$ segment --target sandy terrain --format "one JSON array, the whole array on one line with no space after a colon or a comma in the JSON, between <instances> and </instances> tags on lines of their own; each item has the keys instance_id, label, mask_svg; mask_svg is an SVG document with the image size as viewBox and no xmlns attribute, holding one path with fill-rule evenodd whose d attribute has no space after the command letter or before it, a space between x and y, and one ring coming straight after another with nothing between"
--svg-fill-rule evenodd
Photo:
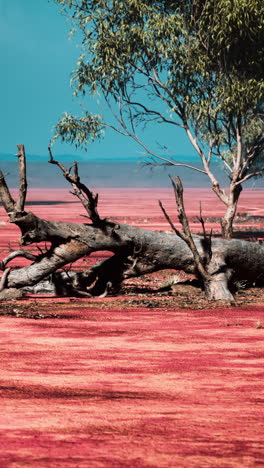
<instances>
[{"instance_id":1,"label":"sandy terrain","mask_svg":"<svg viewBox=\"0 0 264 468\"><path fill-rule=\"evenodd\" d=\"M0 388L0 466L4 468L33 467L130 468L201 468L205 467L242 468L261 467L264 463L263 383L264 373L264 308L261 297L257 292L254 301L243 305L243 294L239 307L205 307L202 301L193 306L191 296L189 308L179 308L182 297L145 294L143 286L158 282L160 278L156 276L141 285L142 293L113 298L87 300L35 297L20 301L3 303L0 308L0 353L1 365ZM160 189L153 193L148 190L106 190L101 191L101 215L152 229L168 229L157 206L157 198L162 199L169 212L176 212L171 190ZM72 201L72 196L62 190L49 191L31 190L29 194L29 208L41 217L83 222L81 207ZM208 191L186 190L186 206L190 216L198 215L201 198L204 216L215 217L221 215L221 207ZM239 211L260 217L264 216L263 191L242 193ZM6 224L6 215L1 211L0 224L0 258L6 255L10 246L15 249L19 233L16 227ZM96 254L91 261L95 261L101 254ZM57 203L44 204L46 200ZM257 227L263 229L259 221ZM23 264L23 260L13 264Z\"/></svg>"}]
</instances>

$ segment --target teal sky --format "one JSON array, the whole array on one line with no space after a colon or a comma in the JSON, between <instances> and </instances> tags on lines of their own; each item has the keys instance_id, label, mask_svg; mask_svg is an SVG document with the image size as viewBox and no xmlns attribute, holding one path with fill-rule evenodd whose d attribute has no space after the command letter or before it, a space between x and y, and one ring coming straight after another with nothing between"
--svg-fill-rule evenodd
<instances>
[{"instance_id":1,"label":"teal sky","mask_svg":"<svg viewBox=\"0 0 264 468\"><path fill-rule=\"evenodd\" d=\"M80 102L72 97L72 91L69 84L71 71L74 69L80 50L77 46L76 42L68 40L69 25L61 14L57 5L51 0L0 0L0 45L1 63L0 86L0 119L1 123L0 156L3 160L5 154L14 154L17 143L23 143L26 147L27 154L37 156L41 159L47 159L47 147L52 134L52 129L64 111L81 114ZM93 160L116 159L143 159L142 149L129 139L109 130L103 142L91 144L87 153L68 145L55 144L54 149L55 155L75 155L76 159L89 158ZM150 145L156 141L169 148L169 154L183 156L188 160L192 159L195 153L182 131L175 132L164 126L155 127L144 132L144 140ZM94 104L86 102L86 109L95 110Z\"/></svg>"}]
</instances>

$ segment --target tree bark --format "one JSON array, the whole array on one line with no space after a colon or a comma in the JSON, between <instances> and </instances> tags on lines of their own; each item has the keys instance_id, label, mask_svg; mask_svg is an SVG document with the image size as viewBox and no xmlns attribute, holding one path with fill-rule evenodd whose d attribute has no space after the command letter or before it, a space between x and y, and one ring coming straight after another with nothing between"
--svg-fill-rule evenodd
<instances>
[{"instance_id":1,"label":"tree bark","mask_svg":"<svg viewBox=\"0 0 264 468\"><path fill-rule=\"evenodd\" d=\"M221 224L222 234L225 239L231 239L233 234L233 222L236 214L239 197L242 190L242 186L240 185L236 185L231 183L230 186L230 191L226 205L226 211L221 221Z\"/></svg>"},{"instance_id":2,"label":"tree bark","mask_svg":"<svg viewBox=\"0 0 264 468\"><path fill-rule=\"evenodd\" d=\"M6 279L5 288L26 288L31 287L31 291L35 292L46 287L46 292L53 292L66 295L88 293L95 295L101 295L110 290L118 288L123 280L164 269L182 270L188 273L198 274L191 250L184 241L172 233L155 232L123 224L114 229L115 224L106 222L104 229L92 224L79 224L47 221L39 218L33 214L24 212L19 217L10 212L10 218L22 231L22 244L26 245L34 242L47 241L51 242L51 247L46 253L39 255L33 263L28 266L10 271ZM231 299L229 285L230 279L254 281L258 278L264 278L264 247L258 244L239 240L212 239L212 263L210 270L213 280L206 285L206 293L210 299ZM55 272L60 268L96 251L108 251L114 253L112 257L96 265L87 271L75 273ZM204 256L203 238L193 237L196 247L200 255ZM40 284L43 279L46 286ZM38 285L34 290L33 285Z\"/></svg>"}]
</instances>

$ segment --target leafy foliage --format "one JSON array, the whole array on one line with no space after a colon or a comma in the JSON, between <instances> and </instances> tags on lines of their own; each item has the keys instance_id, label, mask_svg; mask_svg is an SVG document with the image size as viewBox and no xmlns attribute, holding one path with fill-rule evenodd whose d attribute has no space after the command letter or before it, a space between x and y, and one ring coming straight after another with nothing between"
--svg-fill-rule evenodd
<instances>
[{"instance_id":1,"label":"leafy foliage","mask_svg":"<svg viewBox=\"0 0 264 468\"><path fill-rule=\"evenodd\" d=\"M93 115L86 113L85 117L80 118L76 118L75 116L64 113L62 117L56 126L56 133L54 137L55 140L60 137L62 140L75 145L77 147L81 145L85 147L88 143L88 140L93 141L97 138L101 138L103 135L102 120L100 115Z\"/></svg>"},{"instance_id":2,"label":"leafy foliage","mask_svg":"<svg viewBox=\"0 0 264 468\"><path fill-rule=\"evenodd\" d=\"M263 119L264 67L264 5L262 0L160 0L55 0L72 19L74 30L81 32L83 50L72 79L75 94L100 94L115 111L118 126L124 133L137 139L135 127L140 124L153 121L182 126L208 169L212 156L218 156L223 160L231 175L236 171L236 182L244 180L255 165L256 160L263 162ZM103 119L88 114L82 119L64 116L57 126L57 134L78 145L82 145L102 135L100 127L105 125ZM243 146L239 172L237 166L238 135Z\"/></svg>"}]
</instances>

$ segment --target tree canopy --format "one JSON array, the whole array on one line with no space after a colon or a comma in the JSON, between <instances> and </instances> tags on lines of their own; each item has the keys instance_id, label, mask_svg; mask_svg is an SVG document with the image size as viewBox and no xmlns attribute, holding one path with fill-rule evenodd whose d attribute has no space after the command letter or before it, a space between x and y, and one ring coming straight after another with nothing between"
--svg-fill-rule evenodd
<instances>
[{"instance_id":1,"label":"tree canopy","mask_svg":"<svg viewBox=\"0 0 264 468\"><path fill-rule=\"evenodd\" d=\"M116 130L135 139L148 153L160 157L137 137L137 127L154 121L183 128L201 159L206 173L215 188L219 185L211 169L210 163L214 155L222 160L230 177L237 186L249 178L263 173L264 123L263 105L264 83L264 5L262 0L186 0L182 1L130 0L54 0L73 21L73 32L78 31L82 39L82 51L72 78L73 93L98 95L108 103L116 118ZM56 136L78 145L86 146L89 141L102 137L105 127L114 127L99 114L93 115L87 109L81 117L65 114L56 126ZM223 191L216 189L218 196L227 204Z\"/></svg>"}]
</instances>

